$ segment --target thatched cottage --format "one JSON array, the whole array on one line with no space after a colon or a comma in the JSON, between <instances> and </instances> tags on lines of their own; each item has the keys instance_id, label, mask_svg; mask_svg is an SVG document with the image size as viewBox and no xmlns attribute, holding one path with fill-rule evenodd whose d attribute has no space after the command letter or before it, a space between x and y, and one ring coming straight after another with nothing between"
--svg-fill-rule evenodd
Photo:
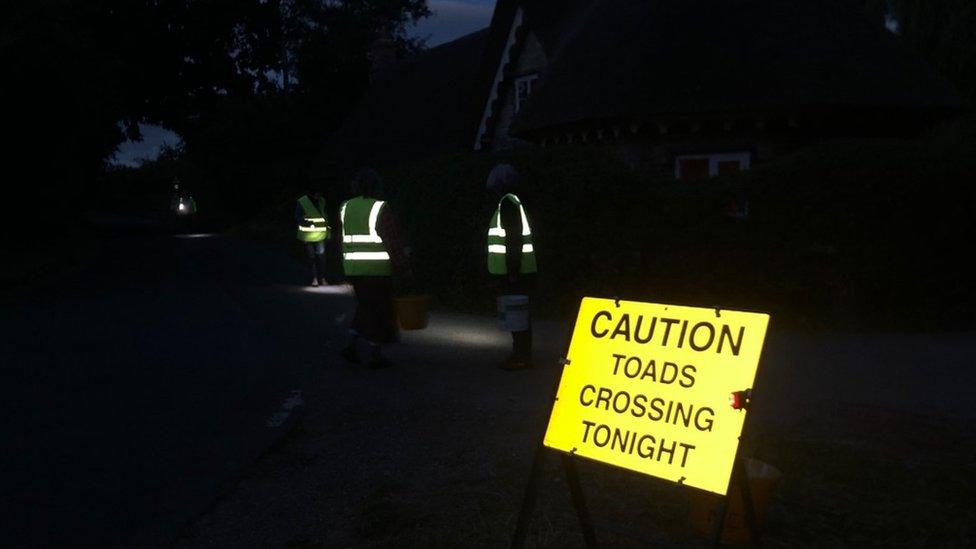
<instances>
[{"instance_id":1,"label":"thatched cottage","mask_svg":"<svg viewBox=\"0 0 976 549\"><path fill-rule=\"evenodd\" d=\"M380 71L363 100L329 143L328 154L353 162L372 162L458 151L482 152L509 148L572 145L608 147L630 164L686 180L742 170L811 142L848 137L912 137L958 111L962 105L950 85L879 22L872 20L846 0L498 0L490 27Z\"/></svg>"}]
</instances>

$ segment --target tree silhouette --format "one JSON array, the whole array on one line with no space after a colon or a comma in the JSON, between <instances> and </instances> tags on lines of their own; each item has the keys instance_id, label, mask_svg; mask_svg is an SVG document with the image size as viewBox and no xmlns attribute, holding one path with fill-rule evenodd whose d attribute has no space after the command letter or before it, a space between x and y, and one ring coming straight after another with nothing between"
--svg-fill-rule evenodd
<instances>
[{"instance_id":1,"label":"tree silhouette","mask_svg":"<svg viewBox=\"0 0 976 549\"><path fill-rule=\"evenodd\" d=\"M382 29L391 28L404 50L412 43L405 38L405 23L427 15L425 0L36 0L0 3L0 55L6 75L0 83L0 100L16 114L7 121L8 132L17 139L10 156L34 171L30 179L43 182L22 197L75 213L95 196L95 183L107 160L123 140L139 138L139 123L156 123L182 134L191 150L195 136L208 133L204 127L234 105L257 101L282 106L281 96L296 98L284 111L299 117L326 115L316 127L326 132L363 90L368 77L368 47Z\"/></svg>"}]
</instances>

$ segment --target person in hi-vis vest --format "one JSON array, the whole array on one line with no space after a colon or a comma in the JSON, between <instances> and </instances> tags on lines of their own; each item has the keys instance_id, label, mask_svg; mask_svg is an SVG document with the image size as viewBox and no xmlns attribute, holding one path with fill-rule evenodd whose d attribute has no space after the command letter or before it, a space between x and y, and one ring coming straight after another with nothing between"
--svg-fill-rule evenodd
<instances>
[{"instance_id":1,"label":"person in hi-vis vest","mask_svg":"<svg viewBox=\"0 0 976 549\"><path fill-rule=\"evenodd\" d=\"M297 227L296 238L304 244L312 275L311 286L327 285L324 256L326 241L331 238L331 229L329 225L325 201L320 192L311 190L296 201L295 220Z\"/></svg>"},{"instance_id":2,"label":"person in hi-vis vest","mask_svg":"<svg viewBox=\"0 0 976 549\"><path fill-rule=\"evenodd\" d=\"M358 363L363 359L372 368L387 367L390 363L380 356L381 344L395 341L398 335L393 304L393 275L409 273L407 261L391 207L382 199L383 191L382 182L377 172L369 167L356 173L351 185L353 197L342 204L340 211L342 258L344 272L355 293L356 311L351 330L351 342L341 353L347 360ZM362 356L360 343L364 343L366 356Z\"/></svg>"},{"instance_id":3,"label":"person in hi-vis vest","mask_svg":"<svg viewBox=\"0 0 976 549\"><path fill-rule=\"evenodd\" d=\"M487 189L496 205L495 211L490 221L487 234L487 264L489 272L495 280L496 292L500 300L507 296L530 296L537 270L537 265L533 234L524 205L515 193L519 186L519 177L515 168L508 164L499 164L492 169L487 180ZM512 355L499 367L510 371L532 367L532 339L531 324L527 323L524 330L512 331L513 347Z\"/></svg>"}]
</instances>

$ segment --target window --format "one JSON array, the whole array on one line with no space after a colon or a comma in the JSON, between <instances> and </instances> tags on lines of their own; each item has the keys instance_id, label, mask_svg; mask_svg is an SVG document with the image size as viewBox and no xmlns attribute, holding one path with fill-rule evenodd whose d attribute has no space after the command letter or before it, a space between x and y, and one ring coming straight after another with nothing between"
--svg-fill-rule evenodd
<instances>
[{"instance_id":1,"label":"window","mask_svg":"<svg viewBox=\"0 0 976 549\"><path fill-rule=\"evenodd\" d=\"M732 153L697 154L678 156L675 160L675 177L680 180L695 180L735 173L750 169L751 156L749 152L734 152Z\"/></svg>"},{"instance_id":2,"label":"window","mask_svg":"<svg viewBox=\"0 0 976 549\"><path fill-rule=\"evenodd\" d=\"M519 112L532 93L534 79L535 81L538 77L537 73L516 78L515 83L515 113Z\"/></svg>"}]
</instances>

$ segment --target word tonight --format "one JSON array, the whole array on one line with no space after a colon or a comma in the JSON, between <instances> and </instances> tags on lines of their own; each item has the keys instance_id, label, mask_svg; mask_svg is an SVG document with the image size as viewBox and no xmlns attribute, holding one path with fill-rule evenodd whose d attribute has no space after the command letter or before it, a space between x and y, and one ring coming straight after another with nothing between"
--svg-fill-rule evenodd
<instances>
[{"instance_id":1,"label":"word tonight","mask_svg":"<svg viewBox=\"0 0 976 549\"><path fill-rule=\"evenodd\" d=\"M727 350L735 356L740 354L745 331L745 326L739 326L735 335L732 328L726 324L717 325L707 321L700 321L693 324L686 320L653 316L636 315L635 319L627 312L615 317L609 310L600 310L594 316L590 325L591 335L595 338L619 339L640 344L654 344L664 347L682 348L686 347L698 352L713 352L720 354Z\"/></svg>"}]
</instances>

